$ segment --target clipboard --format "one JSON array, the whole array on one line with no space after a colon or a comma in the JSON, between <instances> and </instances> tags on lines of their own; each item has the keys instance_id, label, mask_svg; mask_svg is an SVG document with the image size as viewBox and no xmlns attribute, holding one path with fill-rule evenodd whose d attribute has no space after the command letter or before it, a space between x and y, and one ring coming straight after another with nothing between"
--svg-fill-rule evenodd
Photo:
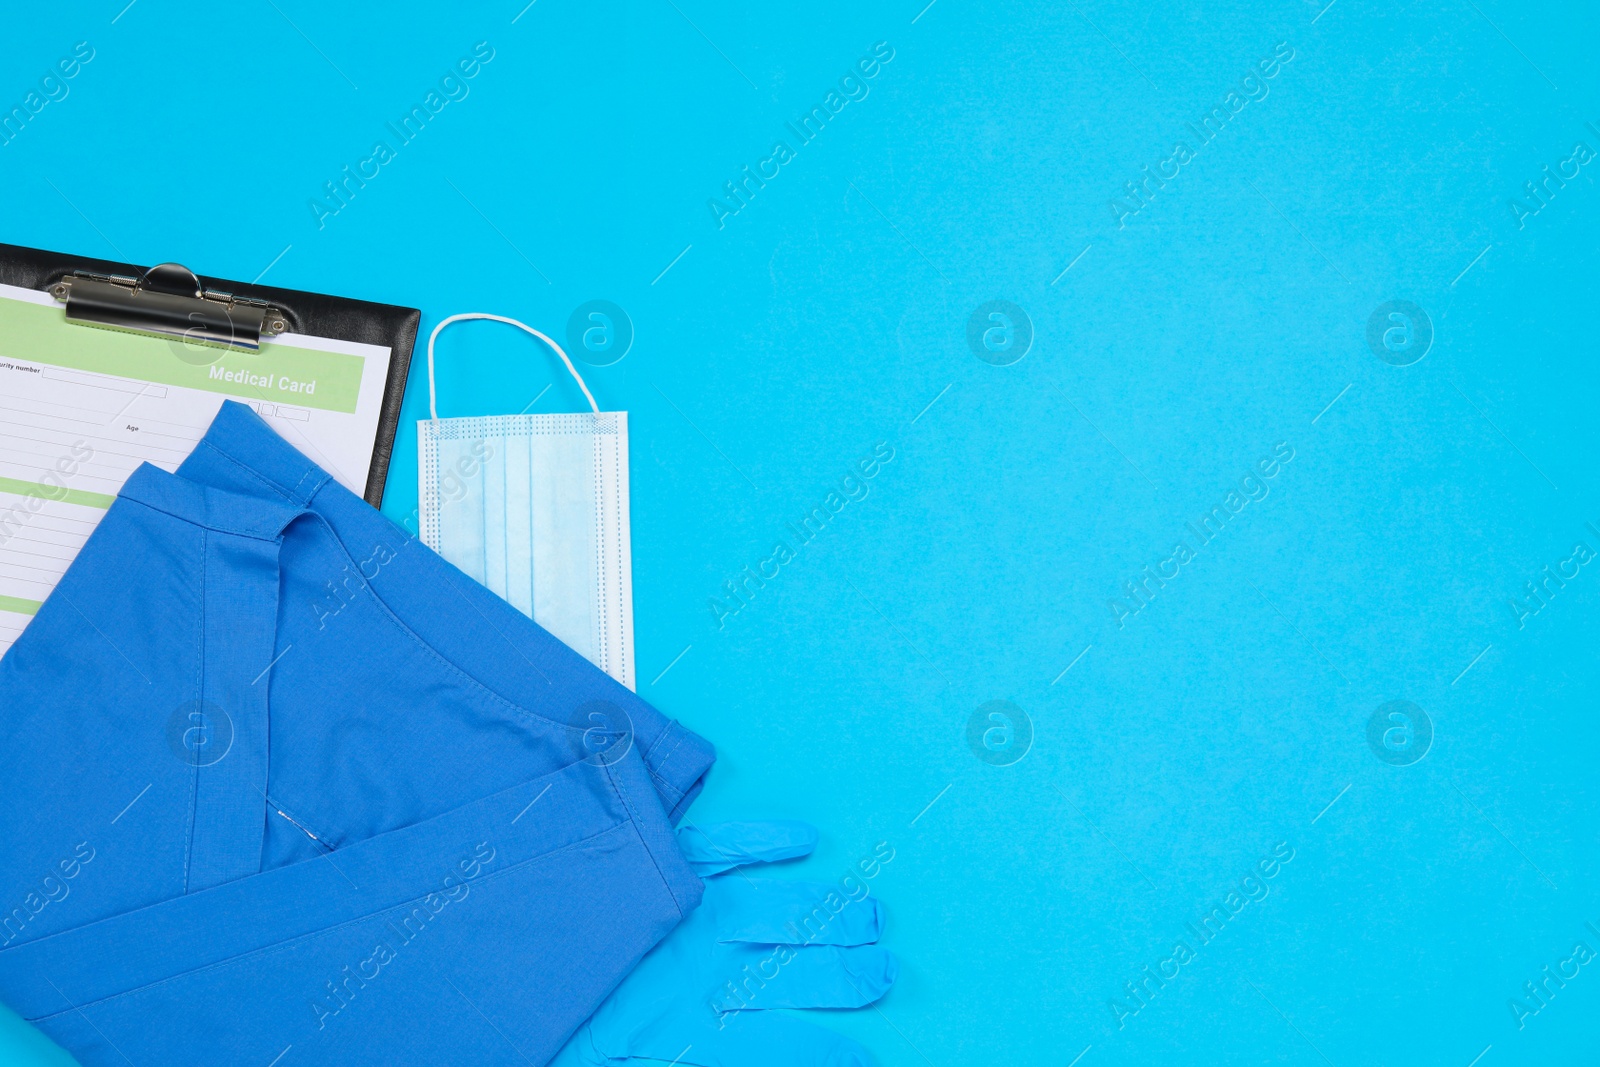
<instances>
[{"instance_id":1,"label":"clipboard","mask_svg":"<svg viewBox=\"0 0 1600 1067\"><path fill-rule=\"evenodd\" d=\"M376 509L381 503L420 316L418 309L232 281L193 273L179 264L162 264L151 268L0 243L0 284L48 292L66 306L68 320L86 326L144 333L253 352L263 340L291 332L384 347L392 353L383 390L377 431L363 498Z\"/></svg>"}]
</instances>

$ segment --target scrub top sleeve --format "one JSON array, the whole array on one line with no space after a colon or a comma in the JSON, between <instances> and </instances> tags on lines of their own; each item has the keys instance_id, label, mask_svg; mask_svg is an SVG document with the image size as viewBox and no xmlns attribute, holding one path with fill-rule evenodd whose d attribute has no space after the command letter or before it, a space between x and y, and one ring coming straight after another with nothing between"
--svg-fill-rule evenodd
<instances>
[{"instance_id":1,"label":"scrub top sleeve","mask_svg":"<svg viewBox=\"0 0 1600 1067\"><path fill-rule=\"evenodd\" d=\"M123 1063L210 1064L225 1049L230 1062L270 1062L291 1045L303 1063L483 1062L508 1065L546 1062L633 966L698 902L703 888L671 842L672 836L635 755L614 765L580 764L466 805L443 816L311 859L68 931L0 953L0 998L70 1050L85 1067Z\"/></svg>"}]
</instances>

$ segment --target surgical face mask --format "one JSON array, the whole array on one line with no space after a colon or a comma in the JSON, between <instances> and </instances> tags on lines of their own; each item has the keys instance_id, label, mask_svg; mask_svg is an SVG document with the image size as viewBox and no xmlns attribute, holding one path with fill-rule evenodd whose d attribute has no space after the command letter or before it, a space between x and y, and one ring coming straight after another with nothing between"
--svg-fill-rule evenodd
<instances>
[{"instance_id":1,"label":"surgical face mask","mask_svg":"<svg viewBox=\"0 0 1600 1067\"><path fill-rule=\"evenodd\" d=\"M494 315L473 313L449 316L435 327L427 345L431 419L418 423L420 530L421 540L625 686L634 687L627 412L602 412L566 353L552 339L518 321ZM592 410L581 414L535 414L439 419L434 374L434 345L439 332L456 321L485 319L514 325L551 347L577 381Z\"/></svg>"}]
</instances>

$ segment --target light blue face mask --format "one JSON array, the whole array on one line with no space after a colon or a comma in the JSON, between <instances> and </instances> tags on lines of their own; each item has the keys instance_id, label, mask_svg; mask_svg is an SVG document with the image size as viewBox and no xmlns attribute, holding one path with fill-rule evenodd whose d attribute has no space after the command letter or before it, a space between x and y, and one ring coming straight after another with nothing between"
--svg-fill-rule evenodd
<instances>
[{"instance_id":1,"label":"light blue face mask","mask_svg":"<svg viewBox=\"0 0 1600 1067\"><path fill-rule=\"evenodd\" d=\"M427 343L431 419L418 422L420 531L422 541L630 689L634 686L627 412L602 412L566 353L549 337L516 320L491 314L469 313L450 316L436 325ZM439 332L456 321L485 319L514 325L548 345L559 356L588 399L591 413L518 415L439 419L434 374L434 345Z\"/></svg>"}]
</instances>

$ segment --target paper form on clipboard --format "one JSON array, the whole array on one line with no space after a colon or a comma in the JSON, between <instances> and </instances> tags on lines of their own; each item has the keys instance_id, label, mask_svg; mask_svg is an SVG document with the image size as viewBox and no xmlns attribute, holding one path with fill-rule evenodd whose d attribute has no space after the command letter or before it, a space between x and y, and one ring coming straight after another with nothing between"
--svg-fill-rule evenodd
<instances>
[{"instance_id":1,"label":"paper form on clipboard","mask_svg":"<svg viewBox=\"0 0 1600 1067\"><path fill-rule=\"evenodd\" d=\"M390 347L287 333L263 342L258 353L207 347L146 335L68 324L59 303L47 293L0 284L0 656L6 652L56 584L133 470L143 461L173 472L198 442L225 398L248 403L282 436L358 495L363 492L374 449L391 355Z\"/></svg>"}]
</instances>

